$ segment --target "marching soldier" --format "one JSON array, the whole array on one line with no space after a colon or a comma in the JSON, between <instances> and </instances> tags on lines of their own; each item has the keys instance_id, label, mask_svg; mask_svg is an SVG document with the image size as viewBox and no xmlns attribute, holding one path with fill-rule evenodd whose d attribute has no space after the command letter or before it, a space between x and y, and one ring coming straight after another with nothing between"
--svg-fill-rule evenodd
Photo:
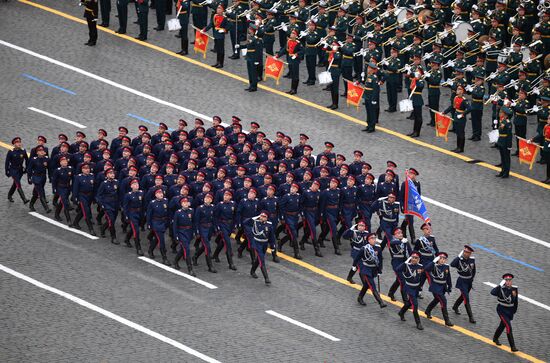
<instances>
[{"instance_id":1,"label":"marching soldier","mask_svg":"<svg viewBox=\"0 0 550 363\"><path fill-rule=\"evenodd\" d=\"M140 223L144 216L144 212L143 208L144 204L144 195L143 191L139 189L139 178L133 178L130 183L131 190L126 193L123 197L122 208L125 217L130 225L130 229L126 235L125 242L128 247L131 247L130 238L133 238L135 246L136 252L139 256L143 256L140 241Z\"/></svg>"},{"instance_id":2,"label":"marching soldier","mask_svg":"<svg viewBox=\"0 0 550 363\"><path fill-rule=\"evenodd\" d=\"M233 194L230 190L226 190L223 196L223 200L214 207L214 218L215 228L217 232L217 246L215 251L213 257L216 262L219 262L218 255L225 246L227 261L231 270L236 270L232 257L233 256L230 236L234 229L235 225L236 205L234 201L232 200Z\"/></svg>"},{"instance_id":3,"label":"marching soldier","mask_svg":"<svg viewBox=\"0 0 550 363\"><path fill-rule=\"evenodd\" d=\"M380 229L385 233L384 238L381 244L382 250L391 241L391 237L394 231L398 224L400 208L400 203L396 201L396 192L392 191L385 197L379 198L372 206L372 210L376 212L380 218ZM393 172L389 171L393 174Z\"/></svg>"},{"instance_id":4,"label":"marching soldier","mask_svg":"<svg viewBox=\"0 0 550 363\"><path fill-rule=\"evenodd\" d=\"M430 286L429 290L432 294L434 298L428 305L425 312L428 319L432 319L431 310L439 303L441 307L442 313L446 326L452 327L454 325L449 318L445 293L450 293L452 289L452 283L450 269L447 263L448 254L444 252L439 252L436 257L425 265L425 271L429 279Z\"/></svg>"},{"instance_id":5,"label":"marching soldier","mask_svg":"<svg viewBox=\"0 0 550 363\"><path fill-rule=\"evenodd\" d=\"M100 206L104 213L106 219L100 230L100 234L102 238L105 238L105 232L108 228L111 236L111 243L115 244L119 244L116 238L116 233L115 224L119 208L119 202L118 182L115 178L115 170L109 167L105 172L106 179L99 185L96 195L96 199L98 206Z\"/></svg>"},{"instance_id":6,"label":"marching soldier","mask_svg":"<svg viewBox=\"0 0 550 363\"><path fill-rule=\"evenodd\" d=\"M336 255L341 255L339 244L340 244L337 238L337 225L340 215L340 189L338 188L339 182L337 178L330 179L329 188L324 190L321 192L319 209L321 214L322 222L321 227L321 233L318 239L318 245L323 246L323 241L326 236L330 232L334 249Z\"/></svg>"},{"instance_id":7,"label":"marching soldier","mask_svg":"<svg viewBox=\"0 0 550 363\"><path fill-rule=\"evenodd\" d=\"M469 294L472 288L476 272L475 258L471 254L475 251L470 245L465 245L464 248L459 255L451 262L450 266L457 269L459 275L455 287L460 290L461 294L455 302L453 306L453 311L458 315L460 315L459 306L464 302L465 307L469 318L469 323L476 324L471 308Z\"/></svg>"},{"instance_id":8,"label":"marching soldier","mask_svg":"<svg viewBox=\"0 0 550 363\"><path fill-rule=\"evenodd\" d=\"M187 265L188 273L192 276L196 276L193 267L191 256L190 244L194 236L195 229L194 216L194 212L192 208L190 208L191 202L188 197L183 197L180 201L181 208L176 211L173 220L173 234L175 238L179 243L180 248L175 257L174 262L174 268L178 270L180 269L179 262L178 264L179 259L183 257Z\"/></svg>"},{"instance_id":9,"label":"marching soldier","mask_svg":"<svg viewBox=\"0 0 550 363\"><path fill-rule=\"evenodd\" d=\"M376 233L368 233L366 237L367 242L359 251L354 258L352 270L358 268L355 266L359 266L359 272L363 286L358 296L357 300L360 305L366 305L363 298L369 288L381 309L387 306L380 297L374 278L382 273L383 259L382 251L379 245L376 245Z\"/></svg>"},{"instance_id":10,"label":"marching soldier","mask_svg":"<svg viewBox=\"0 0 550 363\"><path fill-rule=\"evenodd\" d=\"M89 31L89 40L84 44L90 46L95 46L97 41L98 33L97 33L98 7L98 0L82 0L82 4L85 6L84 18L86 18L87 23ZM108 27L108 21L107 25L103 24L101 25ZM104 1L108 1L110 5L110 0L102 0Z\"/></svg>"},{"instance_id":11,"label":"marching soldier","mask_svg":"<svg viewBox=\"0 0 550 363\"><path fill-rule=\"evenodd\" d=\"M8 200L13 203L14 201L12 197L16 190L20 196L24 204L29 202L25 196L24 192L21 186L21 179L26 172L28 160L27 152L22 146L22 142L20 137L16 137L12 139L13 149L8 151L5 162L5 175L13 180L12 184L8 193Z\"/></svg>"},{"instance_id":12,"label":"marching soldier","mask_svg":"<svg viewBox=\"0 0 550 363\"><path fill-rule=\"evenodd\" d=\"M50 160L47 156L43 146L38 146L36 149L37 156L33 157L29 162L27 166L27 176L29 184L33 184L33 190L31 199L29 204L29 208L31 211L35 211L34 205L37 199L39 199L47 214L51 212L51 210L46 202L45 189L44 190L47 178L51 180L51 175L49 169L49 164Z\"/></svg>"},{"instance_id":13,"label":"marching soldier","mask_svg":"<svg viewBox=\"0 0 550 363\"><path fill-rule=\"evenodd\" d=\"M271 282L268 276L267 269L265 263L265 255L268 245L272 250L276 249L272 223L268 219L268 212L262 211L259 216L248 218L242 222L245 228L251 232L247 233L251 236L251 247L254 252L254 259L250 273L253 278L257 278L255 271L259 266L264 278L265 284L270 284Z\"/></svg>"},{"instance_id":14,"label":"marching soldier","mask_svg":"<svg viewBox=\"0 0 550 363\"><path fill-rule=\"evenodd\" d=\"M469 103L463 96L464 90L464 86L458 85L456 89L456 95L453 100L452 104L444 111L444 114L449 114L447 113L453 112L453 123L457 136L457 145L456 149L452 150L453 152L460 153L464 152L465 137L465 133L466 115L471 111L471 107Z\"/></svg>"},{"instance_id":15,"label":"marching soldier","mask_svg":"<svg viewBox=\"0 0 550 363\"><path fill-rule=\"evenodd\" d=\"M160 249L163 261L166 266L170 266L170 262L168 260L166 255L165 238L165 232L169 225L168 206L168 202L164 197L164 191L160 188L155 190L155 199L149 203L146 213L146 221L147 227L150 231L148 236L149 244L148 254L149 258L154 259L154 250L158 245Z\"/></svg>"},{"instance_id":16,"label":"marching soldier","mask_svg":"<svg viewBox=\"0 0 550 363\"><path fill-rule=\"evenodd\" d=\"M360 220L357 224L353 225L342 234L342 238L350 240L350 254L353 261L354 261L346 279L350 284L354 284L353 277L357 269L355 261L358 255L360 255L361 250L368 242L368 237L370 234L368 230L365 221ZM382 265L380 263L380 268Z\"/></svg>"},{"instance_id":17,"label":"marching soldier","mask_svg":"<svg viewBox=\"0 0 550 363\"><path fill-rule=\"evenodd\" d=\"M92 236L96 236L92 223L92 218L91 205L94 200L94 190L95 186L94 181L94 176L90 171L90 166L85 162L81 167L81 173L76 176L73 185L72 199L74 203L78 204L79 208L72 225L72 227L80 230L81 228L79 225L80 220L84 218L90 233Z\"/></svg>"},{"instance_id":18,"label":"marching soldier","mask_svg":"<svg viewBox=\"0 0 550 363\"><path fill-rule=\"evenodd\" d=\"M302 192L300 196L300 208L303 214L304 228L304 235L300 243L301 249L305 249L304 245L308 235L311 237L312 243L317 257L323 257L318 244L316 232L316 227L320 218L319 205L320 196L321 192L319 191L320 183L318 180L312 182L310 187Z\"/></svg>"},{"instance_id":19,"label":"marching soldier","mask_svg":"<svg viewBox=\"0 0 550 363\"><path fill-rule=\"evenodd\" d=\"M510 117L513 112L509 107L503 106L500 111L498 129L499 133L499 137L497 141L496 145L500 153L501 163L498 165L502 168L500 173L496 175L496 177L507 178L509 177L510 167L510 149L512 148L513 130L512 123Z\"/></svg>"},{"instance_id":20,"label":"marching soldier","mask_svg":"<svg viewBox=\"0 0 550 363\"><path fill-rule=\"evenodd\" d=\"M246 55L247 69L249 81L249 87L245 89L245 91L252 92L256 92L257 88L258 78L257 67L262 60L263 54L263 47L262 40L257 37L256 34L258 28L255 24L251 24L249 28L249 39L247 45L246 44L247 50Z\"/></svg>"},{"instance_id":21,"label":"marching soldier","mask_svg":"<svg viewBox=\"0 0 550 363\"><path fill-rule=\"evenodd\" d=\"M52 187L54 195L58 195L60 200L55 209L55 220L61 221L60 213L61 213L62 208L68 223L71 224L71 218L69 213L70 203L70 199L69 199L72 187L72 182L74 175L73 168L68 165L68 158L63 156L60 160L60 166L53 172L52 179Z\"/></svg>"},{"instance_id":22,"label":"marching soldier","mask_svg":"<svg viewBox=\"0 0 550 363\"><path fill-rule=\"evenodd\" d=\"M498 301L496 310L501 322L494 333L493 342L498 346L500 346L499 338L503 331L506 330L507 337L509 342L511 351L516 353L518 350L515 344L511 323L518 307L518 288L512 285L512 281L514 277L511 273L507 273L502 276L503 280L500 284L491 290L491 295L496 296Z\"/></svg>"},{"instance_id":23,"label":"marching soldier","mask_svg":"<svg viewBox=\"0 0 550 363\"><path fill-rule=\"evenodd\" d=\"M287 61L289 68L289 75L291 79L291 89L287 93L292 95L296 94L299 82L299 67L301 59L303 55L303 47L297 39L298 35L298 30L293 30L290 34L290 39L287 40L286 47L281 49L275 57L278 58L286 54L287 56Z\"/></svg>"},{"instance_id":24,"label":"marching soldier","mask_svg":"<svg viewBox=\"0 0 550 363\"><path fill-rule=\"evenodd\" d=\"M423 265L419 263L420 254L417 252L412 252L409 258L395 269L396 273L401 275L403 279L403 290L407 297L402 308L401 309L398 314L402 321L406 321L404 316L408 309L412 307L417 330L422 330L424 329L420 321L420 318L418 312L418 288L421 280L424 274L424 269Z\"/></svg>"},{"instance_id":25,"label":"marching soldier","mask_svg":"<svg viewBox=\"0 0 550 363\"><path fill-rule=\"evenodd\" d=\"M290 240L290 244L294 251L294 258L301 260L302 258L299 252L298 239L297 241L298 233L298 227L297 229L299 214L301 213L300 198L300 194L298 194L299 184L293 183L290 188L290 192L281 197L280 204L280 211L287 235L280 240L278 248L280 252L284 244Z\"/></svg>"}]
</instances>

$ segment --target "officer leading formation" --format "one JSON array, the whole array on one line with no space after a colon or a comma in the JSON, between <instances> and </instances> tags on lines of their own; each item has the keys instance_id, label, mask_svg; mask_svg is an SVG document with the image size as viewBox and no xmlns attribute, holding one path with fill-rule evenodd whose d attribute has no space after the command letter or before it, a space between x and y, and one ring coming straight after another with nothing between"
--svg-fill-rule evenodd
<instances>
[{"instance_id":1,"label":"officer leading formation","mask_svg":"<svg viewBox=\"0 0 550 363\"><path fill-rule=\"evenodd\" d=\"M437 112L449 114L453 120L449 131L456 134L456 146L452 151L462 154L466 147L467 129L471 129L470 142L481 141L483 128L498 130L498 136L491 146L499 150L501 171L495 176L509 178L511 157L519 155L519 138L528 138L542 147L540 164L548 164L550 129L546 127L550 112L550 4L544 1L524 0L517 2L486 0L453 2L449 0L396 2L337 0L315 2L279 0L234 1L230 6L226 0L179 0L173 5L168 1L136 0L135 8L140 30L137 39L147 41L149 7L156 9L156 31L165 31L166 15L174 12L179 20L181 28L176 36L181 39L181 49L178 54L187 55L191 26L204 32L212 29L217 60L213 67L223 68L225 58L225 36L230 36L230 60L240 59L241 49L246 49L245 57L249 82L246 91L256 92L264 70L264 54L284 58L289 72L283 77L290 79L289 95L297 94L301 76L300 69L305 63L307 77L302 83L308 86L316 85L316 68L328 71L331 80L325 88L331 95L330 110L339 108L340 81L344 83L342 96L347 96L348 80L363 88L367 127L363 131L374 132L380 119L380 90L386 87L388 113L397 112L399 98L410 98L412 110L408 118L413 120L411 137L420 137L426 112L429 120L428 126L436 127ZM88 45L95 45L97 41L97 22L101 11L101 26L109 27L111 0L90 0L84 0L83 4L90 34ZM118 0L117 5L119 24L118 33L125 34L127 29L128 0ZM529 119L536 119L536 127L528 131ZM550 183L550 166L547 167L544 183Z\"/></svg>"},{"instance_id":2,"label":"officer leading formation","mask_svg":"<svg viewBox=\"0 0 550 363\"><path fill-rule=\"evenodd\" d=\"M180 261L185 261L189 275L195 276L200 257L204 254L208 271L215 274L223 250L229 270L237 270L233 259L235 246L240 259L247 250L251 264L250 275L255 279L259 269L266 284L270 284L266 256L270 250L272 262L280 263L279 254L288 242L295 259L301 260L307 244L312 244L316 258L322 258L328 240L335 255L342 255L342 239L349 240L352 263L347 279L352 284L357 271L363 285L357 300L360 305L366 305L364 298L369 290L381 308L387 307L381 296L379 276L384 270L384 251L387 247L395 280L387 294L393 302L398 288L404 304L398 315L404 322L406 312L411 308L417 329L423 330L418 311L423 287L427 280L433 298L425 311L429 320L433 309L439 304L446 326L452 326L447 307L447 296L452 290L451 267L459 274L454 287L461 293L451 308L458 317L463 303L470 323L475 324L470 296L476 273L474 249L467 244L448 266L449 254L440 251L429 222L419 226L423 234L416 239L413 216L407 214L399 226L400 216L404 211L405 180L400 184L395 161L387 160L385 172L376 178L371 172L373 166L363 159L364 153L357 149L349 163L344 155L335 153L335 144L326 140L323 151L314 156L308 135L302 133L294 146L290 136L278 131L274 141L268 139L258 123L250 122L250 132L244 133L240 118L233 115L231 126L223 127L220 116L213 116L213 126L206 128L202 119L196 118L191 129L183 118L172 133L164 122L152 135L144 124L137 128L138 135L131 138L126 126L119 126L117 135L109 141L107 130L99 129L95 140L88 142L86 134L78 130L71 144L66 134L59 134L56 146L49 150L45 136L37 136L36 144L27 155L20 137L15 137L5 159L5 173L12 185L8 192L8 200L13 203L15 191L33 213L38 200L46 213L51 213L47 184L51 185L54 219L62 222L61 212L71 228L81 229L83 219L89 233L106 238L108 233L112 244L120 245L118 232L122 230L124 244L143 257L145 249L149 258L154 259L157 248L165 265L180 269ZM507 283L491 292L498 297L501 323L495 334L495 344L505 328L511 345L515 349L510 322L517 309L517 292ZM418 192L422 192L418 169L409 168L406 175ZM22 184L25 177L33 189L30 201L26 198ZM142 247L143 238L149 242Z\"/></svg>"}]
</instances>

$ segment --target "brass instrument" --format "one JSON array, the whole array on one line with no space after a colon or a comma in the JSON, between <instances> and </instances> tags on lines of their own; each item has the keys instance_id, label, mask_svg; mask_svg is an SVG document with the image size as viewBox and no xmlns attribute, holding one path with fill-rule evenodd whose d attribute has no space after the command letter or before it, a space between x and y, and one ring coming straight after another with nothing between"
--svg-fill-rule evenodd
<instances>
[{"instance_id":1,"label":"brass instrument","mask_svg":"<svg viewBox=\"0 0 550 363\"><path fill-rule=\"evenodd\" d=\"M385 34L390 31L391 31L396 28L405 24L410 21L415 20L418 16L419 15L414 15L410 18L406 19L401 22L397 22L391 26L387 28L383 29L385 30L381 32L381 34ZM415 27L414 31L418 30Z\"/></svg>"},{"instance_id":2,"label":"brass instrument","mask_svg":"<svg viewBox=\"0 0 550 363\"><path fill-rule=\"evenodd\" d=\"M531 63L533 61L538 59L542 57L541 53L534 58L530 59L526 61L523 61L515 65L508 68L505 72L507 73L513 70L518 67Z\"/></svg>"},{"instance_id":3,"label":"brass instrument","mask_svg":"<svg viewBox=\"0 0 550 363\"><path fill-rule=\"evenodd\" d=\"M382 43L382 46L384 46L388 44L390 44L395 41L397 37L396 36L387 40L386 42ZM418 29L414 28L410 30L404 33L403 32L403 37L411 34L417 31L417 30Z\"/></svg>"},{"instance_id":4,"label":"brass instrument","mask_svg":"<svg viewBox=\"0 0 550 363\"><path fill-rule=\"evenodd\" d=\"M480 33L476 33L470 37L467 38L463 41L458 42L458 43L443 54L443 57L448 57L451 53L464 44L474 39L480 35ZM465 56L466 58L466 55Z\"/></svg>"}]
</instances>

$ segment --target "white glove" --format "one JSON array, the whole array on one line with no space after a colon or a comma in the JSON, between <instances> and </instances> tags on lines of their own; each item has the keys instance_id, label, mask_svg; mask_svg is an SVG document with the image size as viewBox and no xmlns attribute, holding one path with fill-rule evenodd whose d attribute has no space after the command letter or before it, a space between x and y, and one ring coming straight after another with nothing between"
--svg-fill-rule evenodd
<instances>
[{"instance_id":1,"label":"white glove","mask_svg":"<svg viewBox=\"0 0 550 363\"><path fill-rule=\"evenodd\" d=\"M261 63L258 62L254 62L254 65L259 65Z\"/></svg>"},{"instance_id":2,"label":"white glove","mask_svg":"<svg viewBox=\"0 0 550 363\"><path fill-rule=\"evenodd\" d=\"M292 59L296 59L296 55L292 55L291 57Z\"/></svg>"},{"instance_id":3,"label":"white glove","mask_svg":"<svg viewBox=\"0 0 550 363\"><path fill-rule=\"evenodd\" d=\"M519 89L519 87L516 83L516 85L514 85L514 89L517 90Z\"/></svg>"},{"instance_id":4,"label":"white glove","mask_svg":"<svg viewBox=\"0 0 550 363\"><path fill-rule=\"evenodd\" d=\"M305 31L300 32L300 37L303 37L307 35L308 33L308 32L304 30Z\"/></svg>"},{"instance_id":5,"label":"white glove","mask_svg":"<svg viewBox=\"0 0 550 363\"><path fill-rule=\"evenodd\" d=\"M237 49L241 48L240 47L240 44L236 44L235 47Z\"/></svg>"},{"instance_id":6,"label":"white glove","mask_svg":"<svg viewBox=\"0 0 550 363\"><path fill-rule=\"evenodd\" d=\"M427 30L429 27L426 23L423 27L423 29Z\"/></svg>"},{"instance_id":7,"label":"white glove","mask_svg":"<svg viewBox=\"0 0 550 363\"><path fill-rule=\"evenodd\" d=\"M465 67L465 71L469 72L473 71L473 66L471 65L467 65L469 66Z\"/></svg>"},{"instance_id":8,"label":"white glove","mask_svg":"<svg viewBox=\"0 0 550 363\"><path fill-rule=\"evenodd\" d=\"M493 120L493 124L496 125L498 124L498 120L494 119L496 120Z\"/></svg>"},{"instance_id":9,"label":"white glove","mask_svg":"<svg viewBox=\"0 0 550 363\"><path fill-rule=\"evenodd\" d=\"M365 72L362 72L361 74L361 78L364 79L365 75Z\"/></svg>"},{"instance_id":10,"label":"white glove","mask_svg":"<svg viewBox=\"0 0 550 363\"><path fill-rule=\"evenodd\" d=\"M457 117L459 119L463 118L463 115L462 114L458 114Z\"/></svg>"},{"instance_id":11,"label":"white glove","mask_svg":"<svg viewBox=\"0 0 550 363\"><path fill-rule=\"evenodd\" d=\"M223 29L219 29L218 32L221 33L225 33L225 30Z\"/></svg>"},{"instance_id":12,"label":"white glove","mask_svg":"<svg viewBox=\"0 0 550 363\"><path fill-rule=\"evenodd\" d=\"M433 262L434 264L438 262L440 260L440 256L438 256L434 258Z\"/></svg>"},{"instance_id":13,"label":"white glove","mask_svg":"<svg viewBox=\"0 0 550 363\"><path fill-rule=\"evenodd\" d=\"M378 104L377 103L377 101L372 101L371 103L374 105Z\"/></svg>"},{"instance_id":14,"label":"white glove","mask_svg":"<svg viewBox=\"0 0 550 363\"><path fill-rule=\"evenodd\" d=\"M357 268L356 266L352 266L351 270L352 268L352 272L353 270L354 272L358 269Z\"/></svg>"},{"instance_id":15,"label":"white glove","mask_svg":"<svg viewBox=\"0 0 550 363\"><path fill-rule=\"evenodd\" d=\"M371 38L374 37L374 33L372 31L367 33L367 38Z\"/></svg>"},{"instance_id":16,"label":"white glove","mask_svg":"<svg viewBox=\"0 0 550 363\"><path fill-rule=\"evenodd\" d=\"M452 80L448 80L448 82L447 82L449 86L453 86L454 85L454 81Z\"/></svg>"},{"instance_id":17,"label":"white glove","mask_svg":"<svg viewBox=\"0 0 550 363\"><path fill-rule=\"evenodd\" d=\"M452 60L448 62L449 67L454 67L455 66L455 62Z\"/></svg>"},{"instance_id":18,"label":"white glove","mask_svg":"<svg viewBox=\"0 0 550 363\"><path fill-rule=\"evenodd\" d=\"M536 88L533 88L532 92L535 94L540 95L540 89L538 87L534 87Z\"/></svg>"},{"instance_id":19,"label":"white glove","mask_svg":"<svg viewBox=\"0 0 550 363\"><path fill-rule=\"evenodd\" d=\"M389 65L389 63L387 59L384 59L382 63L384 65Z\"/></svg>"},{"instance_id":20,"label":"white glove","mask_svg":"<svg viewBox=\"0 0 550 363\"><path fill-rule=\"evenodd\" d=\"M431 53L426 53L425 55L425 59L430 59L431 58L433 54Z\"/></svg>"},{"instance_id":21,"label":"white glove","mask_svg":"<svg viewBox=\"0 0 550 363\"><path fill-rule=\"evenodd\" d=\"M473 90L473 89L472 85L467 85L465 88L466 91L468 92L472 92Z\"/></svg>"},{"instance_id":22,"label":"white glove","mask_svg":"<svg viewBox=\"0 0 550 363\"><path fill-rule=\"evenodd\" d=\"M512 101L510 105L512 107L516 106L517 105L515 101Z\"/></svg>"},{"instance_id":23,"label":"white glove","mask_svg":"<svg viewBox=\"0 0 550 363\"><path fill-rule=\"evenodd\" d=\"M538 112L539 111L539 107L540 106L536 105L532 108L533 112Z\"/></svg>"},{"instance_id":24,"label":"white glove","mask_svg":"<svg viewBox=\"0 0 550 363\"><path fill-rule=\"evenodd\" d=\"M407 243L408 241L408 239L407 238L403 238L402 241L403 243Z\"/></svg>"},{"instance_id":25,"label":"white glove","mask_svg":"<svg viewBox=\"0 0 550 363\"><path fill-rule=\"evenodd\" d=\"M487 13L488 18L493 12L493 10L488 10Z\"/></svg>"},{"instance_id":26,"label":"white glove","mask_svg":"<svg viewBox=\"0 0 550 363\"><path fill-rule=\"evenodd\" d=\"M364 58L367 54L367 50L365 49L361 49L361 54Z\"/></svg>"},{"instance_id":27,"label":"white glove","mask_svg":"<svg viewBox=\"0 0 550 363\"><path fill-rule=\"evenodd\" d=\"M515 16L513 16L509 18L509 22L511 23L515 22L516 18L515 20Z\"/></svg>"},{"instance_id":28,"label":"white glove","mask_svg":"<svg viewBox=\"0 0 550 363\"><path fill-rule=\"evenodd\" d=\"M282 24L282 25L281 29L286 32L288 30L288 26L286 24Z\"/></svg>"},{"instance_id":29,"label":"white glove","mask_svg":"<svg viewBox=\"0 0 550 363\"><path fill-rule=\"evenodd\" d=\"M504 278L503 281L502 279L499 285L502 287L504 287L505 283L505 282Z\"/></svg>"},{"instance_id":30,"label":"white glove","mask_svg":"<svg viewBox=\"0 0 550 363\"><path fill-rule=\"evenodd\" d=\"M408 64L406 65L405 65L404 69L408 72L412 71L411 70L411 66Z\"/></svg>"}]
</instances>

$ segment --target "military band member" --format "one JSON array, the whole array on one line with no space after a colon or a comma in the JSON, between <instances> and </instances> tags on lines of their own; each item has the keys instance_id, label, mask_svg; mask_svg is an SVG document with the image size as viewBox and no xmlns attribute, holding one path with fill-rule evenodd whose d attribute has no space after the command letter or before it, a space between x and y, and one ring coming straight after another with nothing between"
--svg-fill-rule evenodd
<instances>
[{"instance_id":1,"label":"military band member","mask_svg":"<svg viewBox=\"0 0 550 363\"><path fill-rule=\"evenodd\" d=\"M550 115L547 114L546 123L541 133L538 133L535 137L530 140L530 142L538 142L542 147L540 164L546 164L546 178L541 182L548 184L550 183Z\"/></svg>"},{"instance_id":2,"label":"military band member","mask_svg":"<svg viewBox=\"0 0 550 363\"><path fill-rule=\"evenodd\" d=\"M458 275L457 281L455 287L460 290L461 294L455 302L453 306L453 311L458 315L460 315L459 306L464 303L469 319L469 323L476 324L471 308L469 294L473 286L473 282L476 272L475 258L471 254L475 251L470 245L465 245L464 248L456 258L451 262L450 266L457 269Z\"/></svg>"},{"instance_id":3,"label":"military band member","mask_svg":"<svg viewBox=\"0 0 550 363\"><path fill-rule=\"evenodd\" d=\"M315 22L311 20L308 24L308 28L307 33L303 37L305 40L305 48L304 52L308 76L307 80L303 83L309 86L315 84L316 74L316 66L318 51L317 45L321 38L318 32L317 33Z\"/></svg>"},{"instance_id":4,"label":"military band member","mask_svg":"<svg viewBox=\"0 0 550 363\"><path fill-rule=\"evenodd\" d=\"M370 133L375 132L375 127L378 121L380 110L380 86L384 81L383 76L379 76L377 63L369 62L367 65L367 74L363 84L365 89L364 94L365 106L367 113L367 127L361 131L364 131Z\"/></svg>"},{"instance_id":5,"label":"military band member","mask_svg":"<svg viewBox=\"0 0 550 363\"><path fill-rule=\"evenodd\" d=\"M217 55L217 59L216 64L212 65L215 68L223 68L224 61L225 55L225 35L227 32L230 25L226 18L223 14L225 9L220 3L216 9L216 13L213 17L211 21L202 31L205 32L211 29L213 30L213 35L215 44L214 49Z\"/></svg>"},{"instance_id":6,"label":"military band member","mask_svg":"<svg viewBox=\"0 0 550 363\"><path fill-rule=\"evenodd\" d=\"M268 9L267 12L267 19L263 21L262 26L261 24L262 34L263 34L262 39L264 44L264 48L266 53L272 56L274 55L275 29L276 24L277 26L276 14L277 14L276 10Z\"/></svg>"},{"instance_id":7,"label":"military band member","mask_svg":"<svg viewBox=\"0 0 550 363\"><path fill-rule=\"evenodd\" d=\"M246 46L247 51L245 56L247 64L247 69L249 81L249 87L245 89L245 91L252 92L256 92L257 88L258 78L257 67L262 60L263 56L263 41L256 36L257 28L256 24L251 24L249 28L249 39Z\"/></svg>"},{"instance_id":8,"label":"military band member","mask_svg":"<svg viewBox=\"0 0 550 363\"><path fill-rule=\"evenodd\" d=\"M344 93L340 96L347 97L347 81L353 81L353 61L355 50L355 44L353 41L353 35L348 33L345 37L345 42L340 48L340 52L342 53L341 70L344 87Z\"/></svg>"},{"instance_id":9,"label":"military band member","mask_svg":"<svg viewBox=\"0 0 550 363\"><path fill-rule=\"evenodd\" d=\"M428 107L432 110L439 111L440 97L441 93L440 89L440 85L442 78L442 73L440 69L440 62L439 57L431 56L430 63L431 67L429 72L425 73L425 79L428 86ZM430 112L430 121L429 126L435 126L435 112Z\"/></svg>"},{"instance_id":10,"label":"military band member","mask_svg":"<svg viewBox=\"0 0 550 363\"><path fill-rule=\"evenodd\" d=\"M98 33L97 33L98 7L98 0L83 0L82 3L85 7L84 18L86 18L87 23L89 31L89 40L84 44L90 46L95 46L97 41ZM104 0L102 1L108 1L110 4L110 0ZM106 25L108 27L108 20ZM106 26L103 23L102 26Z\"/></svg>"},{"instance_id":11,"label":"military band member","mask_svg":"<svg viewBox=\"0 0 550 363\"><path fill-rule=\"evenodd\" d=\"M340 46L336 38L331 45L331 53L332 57L329 64L327 71L330 72L332 80L331 84L329 85L331 93L332 102L331 105L327 106L330 109L334 110L338 108L339 102L339 91L341 71L342 55L340 51Z\"/></svg>"},{"instance_id":12,"label":"military band member","mask_svg":"<svg viewBox=\"0 0 550 363\"><path fill-rule=\"evenodd\" d=\"M398 93L399 86L401 82L401 75L399 71L402 67L401 61L398 57L399 51L395 46L392 46L390 52L390 57L383 60L381 64L383 65L385 70L386 86L388 105L388 109L384 110L387 112L392 113L397 111Z\"/></svg>"},{"instance_id":13,"label":"military band member","mask_svg":"<svg viewBox=\"0 0 550 363\"><path fill-rule=\"evenodd\" d=\"M500 153L501 163L499 164L502 168L500 173L495 176L499 177L504 178L509 178L510 166L510 151L512 147L513 131L512 120L511 122L510 118L513 112L509 107L503 106L500 111L498 128L499 136L496 145Z\"/></svg>"},{"instance_id":14,"label":"military band member","mask_svg":"<svg viewBox=\"0 0 550 363\"><path fill-rule=\"evenodd\" d=\"M472 127L472 136L468 139L474 141L481 141L483 108L484 104L485 88L483 84L484 78L485 78L483 73L476 73L475 76L475 84L466 86L465 89L472 97L471 113Z\"/></svg>"},{"instance_id":15,"label":"military band member","mask_svg":"<svg viewBox=\"0 0 550 363\"><path fill-rule=\"evenodd\" d=\"M190 0L178 0L176 5L177 13L177 17L179 21L181 27L178 34L180 38L181 44L181 51L176 53L182 55L188 55L188 42L189 44L188 35L189 16L190 8ZM175 142L178 140L172 140Z\"/></svg>"},{"instance_id":16,"label":"military band member","mask_svg":"<svg viewBox=\"0 0 550 363\"><path fill-rule=\"evenodd\" d=\"M500 319L500 323L495 332L493 338L493 342L498 346L500 346L499 338L503 331L506 330L506 334L510 345L511 352L517 352L518 350L515 344L511 323L518 307L519 296L517 287L512 285L512 281L514 277L511 273L507 273L502 276L502 282L491 290L491 295L496 296L498 302L496 310Z\"/></svg>"},{"instance_id":17,"label":"military band member","mask_svg":"<svg viewBox=\"0 0 550 363\"><path fill-rule=\"evenodd\" d=\"M136 39L143 41L147 40L148 24L148 19L149 5L148 0L136 0L136 5L140 32Z\"/></svg>"},{"instance_id":18,"label":"military band member","mask_svg":"<svg viewBox=\"0 0 550 363\"><path fill-rule=\"evenodd\" d=\"M413 106L413 113L414 121L413 130L410 134L406 135L415 138L420 136L420 131L423 123L422 108L424 104L422 93L424 86L424 72L422 68L418 66L415 71L413 76L411 76L411 98ZM420 59L421 55L415 54L415 59Z\"/></svg>"},{"instance_id":19,"label":"military band member","mask_svg":"<svg viewBox=\"0 0 550 363\"><path fill-rule=\"evenodd\" d=\"M362 305L366 305L363 299L364 296L369 289L381 308L385 308L387 305L381 298L374 279L382 273L383 265L383 258L382 251L379 245L376 244L376 233L368 233L366 236L366 243L359 250L355 257L354 257L352 270L359 268L359 273L363 286L357 298L358 303Z\"/></svg>"},{"instance_id":20,"label":"military band member","mask_svg":"<svg viewBox=\"0 0 550 363\"><path fill-rule=\"evenodd\" d=\"M450 293L452 289L452 283L450 269L449 265L447 264L448 254L440 251L434 259L426 264L421 264L425 266L425 271L428 277L428 281L430 285L429 290L432 294L434 298L428 305L425 312L428 319L432 319L431 312L439 302L441 308L443 317L446 325L451 327L455 325L450 320L447 307L447 301L445 293Z\"/></svg>"},{"instance_id":21,"label":"military band member","mask_svg":"<svg viewBox=\"0 0 550 363\"><path fill-rule=\"evenodd\" d=\"M301 59L303 55L303 47L297 39L298 35L298 30L294 30L290 33L290 37L287 41L286 47L281 49L275 57L278 58L286 54L287 56L287 61L289 69L289 75L291 79L291 89L287 93L292 95L296 94L299 82L299 67Z\"/></svg>"},{"instance_id":22,"label":"military band member","mask_svg":"<svg viewBox=\"0 0 550 363\"><path fill-rule=\"evenodd\" d=\"M452 150L453 152L460 153L464 152L465 137L465 133L466 115L471 111L471 107L468 101L463 97L464 91L464 86L459 85L456 90L456 95L453 100L452 104L444 111L444 114L449 114L447 113L453 112L453 123L457 136L457 145L456 149Z\"/></svg>"}]
</instances>

